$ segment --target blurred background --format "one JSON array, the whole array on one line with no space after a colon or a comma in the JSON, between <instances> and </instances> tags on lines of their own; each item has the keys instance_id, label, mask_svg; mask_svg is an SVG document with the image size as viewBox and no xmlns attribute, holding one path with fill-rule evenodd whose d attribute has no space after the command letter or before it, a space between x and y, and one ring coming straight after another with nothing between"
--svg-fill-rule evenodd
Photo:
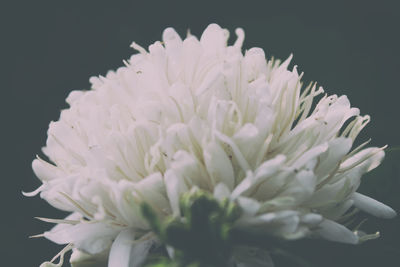
<instances>
[{"instance_id":1,"label":"blurred background","mask_svg":"<svg viewBox=\"0 0 400 267\"><path fill-rule=\"evenodd\" d=\"M353 106L360 107L362 114L371 114L372 120L359 137L360 142L372 138L371 144L380 146L390 145L385 162L376 170L365 177L363 186L360 190L400 211L400 156L399 145L400 85L399 81L400 63L400 6L394 1L292 1L149 1L98 1L47 0L3 2L1 21L2 70L1 74L2 124L2 156L1 219L1 266L38 266L42 262L50 259L62 248L44 239L27 239L31 235L37 234L49 229L51 225L35 220L35 216L60 218L65 215L51 207L38 197L28 198L22 196L21 191L32 191L40 185L31 169L31 162L45 144L47 127L51 120L58 120L60 110L67 107L64 101L70 90L89 89L89 77L99 75L123 65L122 60L129 58L134 51L128 46L134 41L145 47L160 39L164 28L172 26L184 37L188 29L195 35L199 36L209 23L215 22L231 31L231 41L235 38L233 32L236 27L242 27L246 34L244 50L256 46L264 49L267 56L285 59L293 52L294 58L292 62L305 72L304 81L317 81L330 94L344 94L348 96ZM382 220L371 218L363 227L370 232L381 231L382 238L359 246L348 246L323 242L308 242L296 249L314 266L400 266L400 219ZM290 266L284 262L281 266Z\"/></svg>"}]
</instances>

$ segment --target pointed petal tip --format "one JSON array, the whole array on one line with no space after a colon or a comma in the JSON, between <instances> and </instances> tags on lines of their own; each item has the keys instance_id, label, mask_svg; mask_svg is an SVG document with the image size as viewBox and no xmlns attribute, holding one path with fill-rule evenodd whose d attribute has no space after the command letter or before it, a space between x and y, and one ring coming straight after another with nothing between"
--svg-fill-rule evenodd
<instances>
[{"instance_id":1,"label":"pointed petal tip","mask_svg":"<svg viewBox=\"0 0 400 267\"><path fill-rule=\"evenodd\" d=\"M31 238L40 238L44 237L44 236L43 232L42 234L32 235L27 238L33 239Z\"/></svg>"},{"instance_id":2,"label":"pointed petal tip","mask_svg":"<svg viewBox=\"0 0 400 267\"><path fill-rule=\"evenodd\" d=\"M22 195L26 197L33 197L37 195L43 190L44 186L44 184L43 184L35 190L31 192L27 192L21 191Z\"/></svg>"}]
</instances>

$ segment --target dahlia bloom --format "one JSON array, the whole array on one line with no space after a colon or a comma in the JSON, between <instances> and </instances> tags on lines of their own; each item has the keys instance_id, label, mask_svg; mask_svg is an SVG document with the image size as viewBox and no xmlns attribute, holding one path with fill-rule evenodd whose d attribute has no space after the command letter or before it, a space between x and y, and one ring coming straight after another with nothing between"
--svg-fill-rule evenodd
<instances>
[{"instance_id":1,"label":"dahlia bloom","mask_svg":"<svg viewBox=\"0 0 400 267\"><path fill-rule=\"evenodd\" d=\"M50 123L47 142L43 150L50 162L37 158L32 164L35 175L44 183L31 195L38 194L57 209L72 213L63 220L41 219L58 224L42 236L58 244L68 244L60 255L73 247L72 266L88 266L91 261L96 267L101 262L110 267L124 267L141 266L150 250L158 241L140 214L140 203L147 202L160 217L180 216L179 197L194 187L212 193L216 199L226 198L237 203L244 212L235 227L265 232L275 236L292 239L310 237L355 244L369 237L347 228L343 225L355 208L383 218L390 218L396 215L391 208L369 197L356 192L362 175L378 166L384 156L383 148L373 147L365 148L367 142L353 149L354 140L369 120L369 116L360 116L357 108L352 108L346 96L327 95L314 83L304 87L296 67L288 69L291 56L285 61L267 60L262 49L252 48L242 53L243 29L236 29L237 39L233 45L227 45L229 32L212 23L204 32L199 40L190 34L183 40L171 27L165 30L161 42L157 41L146 50L133 42L132 47L138 51L115 72L110 71L105 77L91 77L91 90L71 92L66 101L71 107L62 111L58 121ZM241 259L243 266L251 266L257 259ZM271 266L271 261L267 260L256 266ZM59 266L48 262L42 266Z\"/></svg>"}]
</instances>

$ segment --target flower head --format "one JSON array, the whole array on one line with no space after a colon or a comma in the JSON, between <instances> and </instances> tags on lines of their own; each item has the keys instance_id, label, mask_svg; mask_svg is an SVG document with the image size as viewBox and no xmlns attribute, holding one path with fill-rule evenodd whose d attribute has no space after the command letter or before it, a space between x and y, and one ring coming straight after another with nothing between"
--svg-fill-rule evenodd
<instances>
[{"instance_id":1,"label":"flower head","mask_svg":"<svg viewBox=\"0 0 400 267\"><path fill-rule=\"evenodd\" d=\"M304 86L296 67L288 69L291 56L285 61L267 60L262 49L253 47L242 54L243 30L236 29L237 39L233 45L228 45L229 32L212 23L204 32L199 40L190 34L184 40L170 27L163 32L163 42L154 42L147 51L133 42L132 47L138 51L121 68L102 77L91 77L92 90L71 92L67 99L70 107L62 111L58 121L50 123L47 142L43 151L51 163L38 158L33 161L33 170L43 184L36 192L54 207L72 213L64 220L50 220L59 224L43 236L59 244L71 244L75 250L72 262L79 253L108 255L108 266L139 266L156 240L145 220L140 215L140 203L147 202L161 218L172 215L180 216L179 196L195 187L210 192L218 199L227 198L238 203L244 213L237 223L237 227L254 229L284 238L317 237L339 242L358 243L361 237L341 224L354 207L380 217L394 217L395 211L379 202L356 192L362 175L378 166L384 156L383 148L364 148L367 143L352 149L354 140L369 120L369 116L360 116L358 108L352 108L346 96L327 95L314 83Z\"/></svg>"}]
</instances>

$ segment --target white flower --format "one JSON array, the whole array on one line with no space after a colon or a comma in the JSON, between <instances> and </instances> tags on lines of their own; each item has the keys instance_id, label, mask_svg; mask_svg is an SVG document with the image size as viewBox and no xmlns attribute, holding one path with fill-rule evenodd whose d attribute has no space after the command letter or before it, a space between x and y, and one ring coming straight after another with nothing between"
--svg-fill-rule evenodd
<instances>
[{"instance_id":1,"label":"white flower","mask_svg":"<svg viewBox=\"0 0 400 267\"><path fill-rule=\"evenodd\" d=\"M383 148L363 148L368 142L352 150L353 141L369 120L369 116L360 116L358 108L352 108L346 96L323 95L315 106L312 101L324 91L314 83L304 87L296 68L288 70L291 57L282 63L278 60L266 60L263 49L253 47L242 54L243 30L235 30L238 37L233 46L227 46L228 31L213 23L204 32L199 40L190 35L183 41L171 27L163 32L163 42L156 42L146 50L134 43L132 47L139 51L115 72L110 72L104 77L91 77L92 89L87 91L73 91L67 98L70 108L62 111L59 121L50 123L47 142L42 150L52 164L38 158L33 161L33 170L43 184L36 192L54 207L72 213L64 220L44 219L58 224L43 236L58 244L71 244L75 250L72 262L99 254L108 256L108 267L140 266L156 239L138 212L141 201L149 203L161 217L179 214L178 200L181 194L195 187L211 192L219 199L227 197L241 205L245 214L238 222L237 226L288 238L311 236L340 242L359 243L359 236L338 222L344 220L352 206L376 216L387 218L395 216L395 212L384 204L356 192L362 175L378 166L384 156Z\"/></svg>"}]
</instances>

